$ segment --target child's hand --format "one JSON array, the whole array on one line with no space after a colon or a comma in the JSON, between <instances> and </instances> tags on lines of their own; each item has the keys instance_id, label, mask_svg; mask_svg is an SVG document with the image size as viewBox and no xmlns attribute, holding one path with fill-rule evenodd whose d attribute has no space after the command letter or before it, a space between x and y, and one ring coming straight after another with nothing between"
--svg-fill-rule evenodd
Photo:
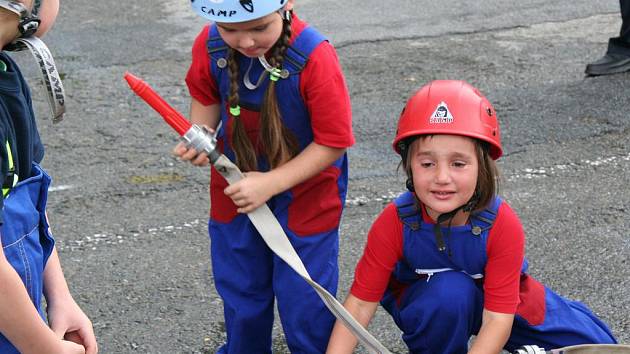
<instances>
[{"instance_id":1,"label":"child's hand","mask_svg":"<svg viewBox=\"0 0 630 354\"><path fill-rule=\"evenodd\" d=\"M86 350L85 349L82 345L75 343L71 341L63 340L61 340L62 344L61 345L60 352L56 353L57 354L86 354Z\"/></svg>"},{"instance_id":2,"label":"child's hand","mask_svg":"<svg viewBox=\"0 0 630 354\"><path fill-rule=\"evenodd\" d=\"M97 344L93 329L92 324L88 318L72 298L68 296L67 298L61 299L55 299L48 305L48 315L49 323L51 328L59 338L63 338L64 348L69 349L68 353L77 353L96 354L98 350ZM77 351L76 347L81 347L82 351ZM73 347L75 351L71 351Z\"/></svg>"},{"instance_id":3,"label":"child's hand","mask_svg":"<svg viewBox=\"0 0 630 354\"><path fill-rule=\"evenodd\" d=\"M248 213L256 209L276 194L273 187L274 181L270 180L268 173L254 172L243 173L245 177L239 181L227 187L224 191L225 194L231 198L237 207L237 212L242 213Z\"/></svg>"},{"instance_id":4,"label":"child's hand","mask_svg":"<svg viewBox=\"0 0 630 354\"><path fill-rule=\"evenodd\" d=\"M209 160L208 156L204 153L199 153L193 148L188 148L184 142L179 142L173 150L173 154L181 159L185 161L190 161L193 165L198 166L206 166L209 164ZM204 125L204 127L210 134L214 134L214 130Z\"/></svg>"},{"instance_id":5,"label":"child's hand","mask_svg":"<svg viewBox=\"0 0 630 354\"><path fill-rule=\"evenodd\" d=\"M179 142L173 150L173 154L178 157L182 160L186 161L190 161L193 165L198 166L208 166L209 162L208 156L204 153L199 153L193 148L188 148L184 142Z\"/></svg>"}]
</instances>

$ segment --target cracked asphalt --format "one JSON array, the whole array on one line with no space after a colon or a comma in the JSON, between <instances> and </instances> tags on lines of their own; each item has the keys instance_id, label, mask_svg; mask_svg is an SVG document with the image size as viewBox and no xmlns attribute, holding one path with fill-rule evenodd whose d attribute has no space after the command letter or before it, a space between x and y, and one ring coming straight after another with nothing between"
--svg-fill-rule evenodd
<instances>
[{"instance_id":1,"label":"cracked asphalt","mask_svg":"<svg viewBox=\"0 0 630 354\"><path fill-rule=\"evenodd\" d=\"M502 171L501 192L520 216L525 227L531 274L563 295L585 302L612 327L620 342L630 343L630 235L629 231L630 202L630 74L585 79L584 66L604 53L608 39L619 31L620 21L617 1L576 1L478 2L402 0L394 4L375 1L296 0L297 13L329 37L337 48L351 94L356 145L349 150L350 176L348 199L341 228L340 261L341 274L338 298L344 299L370 223L390 200L404 189L391 144L397 117L407 98L425 82L435 79L465 79L479 88L497 108L506 155L498 163ZM208 171L177 161L170 152L178 138L161 119L129 90L122 76L127 70L149 82L169 102L185 114L190 100L183 79L188 65L190 45L204 22L193 14L187 1L141 0L135 2L64 0L56 28L45 39L54 55L66 86L68 112L64 122L53 127L48 119L42 89L34 91L42 136L47 149L44 164L55 179L49 200L49 214L71 291L93 321L102 353L213 353L224 340L221 302L214 288L207 249ZM406 352L394 323L380 309L369 330L396 354ZM32 83L38 80L33 61L24 53L17 55ZM280 327L274 331L274 348L277 353L287 353Z\"/></svg>"}]
</instances>

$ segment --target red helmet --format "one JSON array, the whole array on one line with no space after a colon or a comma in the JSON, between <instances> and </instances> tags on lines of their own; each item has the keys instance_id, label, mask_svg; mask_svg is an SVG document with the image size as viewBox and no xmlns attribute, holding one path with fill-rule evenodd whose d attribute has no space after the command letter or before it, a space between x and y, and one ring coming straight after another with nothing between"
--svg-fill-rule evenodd
<instances>
[{"instance_id":1,"label":"red helmet","mask_svg":"<svg viewBox=\"0 0 630 354\"><path fill-rule=\"evenodd\" d=\"M460 135L478 139L490 144L490 156L496 160L502 155L499 126L495 111L489 101L475 88L464 81L446 80L435 80L424 86L409 99L399 119L396 136L393 142L393 149L401 155L401 150L405 150L408 138L416 136L431 134L439 134Z\"/></svg>"}]
</instances>

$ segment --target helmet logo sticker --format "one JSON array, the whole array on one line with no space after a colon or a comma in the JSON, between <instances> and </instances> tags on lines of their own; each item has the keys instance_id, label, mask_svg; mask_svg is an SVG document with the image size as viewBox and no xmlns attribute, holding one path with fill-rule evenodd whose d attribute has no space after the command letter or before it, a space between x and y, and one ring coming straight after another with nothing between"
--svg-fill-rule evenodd
<instances>
[{"instance_id":1,"label":"helmet logo sticker","mask_svg":"<svg viewBox=\"0 0 630 354\"><path fill-rule=\"evenodd\" d=\"M213 22L220 23L236 23L249 21L261 18L276 12L285 18L286 14L291 14L291 6L287 5L293 2L290 0L190 0L191 6L196 13L205 18ZM0 0L1 3L7 0Z\"/></svg>"},{"instance_id":2,"label":"helmet logo sticker","mask_svg":"<svg viewBox=\"0 0 630 354\"><path fill-rule=\"evenodd\" d=\"M240 3L243 8L247 11L251 13L255 12L254 11L254 7L253 0L239 0Z\"/></svg>"},{"instance_id":3,"label":"helmet logo sticker","mask_svg":"<svg viewBox=\"0 0 630 354\"><path fill-rule=\"evenodd\" d=\"M230 18L238 13L234 10L226 11L228 10L219 10L205 6L201 6L199 10L203 13L207 14L211 16ZM218 3L219 3L223 1L224 0L215 0L211 2Z\"/></svg>"},{"instance_id":4,"label":"helmet logo sticker","mask_svg":"<svg viewBox=\"0 0 630 354\"><path fill-rule=\"evenodd\" d=\"M430 124L448 124L452 123L454 119L449 110L445 102L443 100L437 107L433 113L430 118Z\"/></svg>"}]
</instances>

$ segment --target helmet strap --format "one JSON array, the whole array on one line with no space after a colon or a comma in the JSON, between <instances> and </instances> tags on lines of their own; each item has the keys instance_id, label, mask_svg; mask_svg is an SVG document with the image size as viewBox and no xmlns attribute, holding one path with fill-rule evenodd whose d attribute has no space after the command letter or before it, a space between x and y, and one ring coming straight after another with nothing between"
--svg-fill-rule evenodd
<instances>
[{"instance_id":1,"label":"helmet strap","mask_svg":"<svg viewBox=\"0 0 630 354\"><path fill-rule=\"evenodd\" d=\"M253 83L250 78L250 73L255 59L251 57L249 65L243 77L243 82L246 87L250 90L254 90L258 88L262 83L265 77L266 72L267 74L267 69L261 73L256 83ZM264 62L269 66L270 66L265 59ZM264 67L264 65L261 60L261 63ZM259 61L262 59L258 59Z\"/></svg>"},{"instance_id":2,"label":"helmet strap","mask_svg":"<svg viewBox=\"0 0 630 354\"><path fill-rule=\"evenodd\" d=\"M452 221L456 214L461 210L465 212L469 212L473 210L477 204L479 200L479 194L477 190L475 190L474 194L466 204L460 206L449 212L445 213L439 215L434 226L434 233L438 250L441 252L446 250L446 246L443 235L441 230L441 226L444 222L448 221L446 238L450 237L451 227ZM450 258L451 255L451 251L449 247L448 254ZM409 184L410 178L407 181L407 188L409 188Z\"/></svg>"},{"instance_id":3,"label":"helmet strap","mask_svg":"<svg viewBox=\"0 0 630 354\"><path fill-rule=\"evenodd\" d=\"M473 195L465 205L463 205L463 211L466 212L471 212L476 206L479 201L480 197L478 190L479 189L475 189Z\"/></svg>"},{"instance_id":4,"label":"helmet strap","mask_svg":"<svg viewBox=\"0 0 630 354\"><path fill-rule=\"evenodd\" d=\"M281 8L278 12L283 20L284 21L291 21L292 17L292 10L286 10L283 8Z\"/></svg>"},{"instance_id":5,"label":"helmet strap","mask_svg":"<svg viewBox=\"0 0 630 354\"><path fill-rule=\"evenodd\" d=\"M450 237L451 227L452 221L457 212L465 206L461 206L451 211L446 213L444 213L439 215L436 222L434 226L434 233L436 241L436 245L439 251L442 252L446 250L446 246L443 235L441 230L441 226L444 222L448 221L447 229L447 233L446 237ZM451 251L449 247L448 254L450 258L451 255Z\"/></svg>"},{"instance_id":6,"label":"helmet strap","mask_svg":"<svg viewBox=\"0 0 630 354\"><path fill-rule=\"evenodd\" d=\"M0 0L0 7L14 13L19 16L19 20L18 29L20 33L20 38L32 36L37 30L41 21L35 14L28 10L25 6L20 3L16 1L6 0Z\"/></svg>"},{"instance_id":7,"label":"helmet strap","mask_svg":"<svg viewBox=\"0 0 630 354\"><path fill-rule=\"evenodd\" d=\"M285 79L289 77L290 73L285 69L281 69L273 67L267 60L264 55L261 56L257 58L265 70L267 72L268 72L272 81L276 81L279 79ZM260 84L260 79L259 82Z\"/></svg>"}]
</instances>

